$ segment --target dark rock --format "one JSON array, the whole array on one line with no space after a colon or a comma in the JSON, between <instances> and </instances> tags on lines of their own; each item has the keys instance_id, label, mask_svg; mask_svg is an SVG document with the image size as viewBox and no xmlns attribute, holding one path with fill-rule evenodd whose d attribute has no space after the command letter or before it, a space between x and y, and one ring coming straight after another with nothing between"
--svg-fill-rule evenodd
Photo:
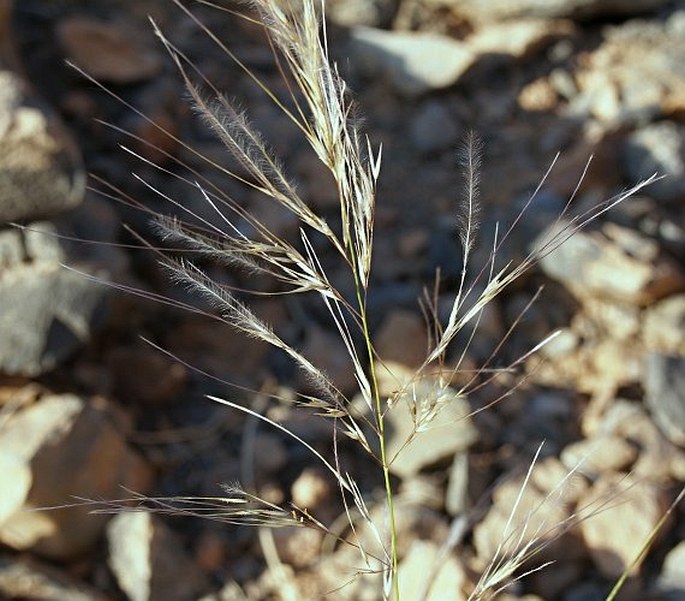
<instances>
[{"instance_id":1,"label":"dark rock","mask_svg":"<svg viewBox=\"0 0 685 601\"><path fill-rule=\"evenodd\" d=\"M58 29L58 36L71 61L88 74L100 81L121 84L130 84L152 78L161 71L162 61L158 53L147 48L141 41L141 36L135 32L135 23L110 23L83 17L74 17L61 20Z\"/></svg>"},{"instance_id":2,"label":"dark rock","mask_svg":"<svg viewBox=\"0 0 685 601\"><path fill-rule=\"evenodd\" d=\"M34 223L27 231L9 230L0 233L0 304L3 308L0 318L0 370L6 373L35 376L52 369L71 355L91 337L93 331L102 323L104 303L107 296L107 289L81 274L64 269L60 263L68 261L65 247L55 236L55 228L49 223ZM106 279L106 273L93 266L83 265L82 270Z\"/></svg>"},{"instance_id":3,"label":"dark rock","mask_svg":"<svg viewBox=\"0 0 685 601\"><path fill-rule=\"evenodd\" d=\"M64 126L50 110L34 98L27 85L20 77L9 71L0 70L0 224L16 221L49 217L79 204L83 197L85 186L85 175L78 150Z\"/></svg>"},{"instance_id":4,"label":"dark rock","mask_svg":"<svg viewBox=\"0 0 685 601\"><path fill-rule=\"evenodd\" d=\"M635 15L655 10L667 4L668 0L548 0L544 2L537 0L491 0L484 2L477 0L433 0L431 1L449 6L452 11L461 13L473 20L481 22L529 17L540 17L544 18L565 17L581 19L595 18L601 16L624 16Z\"/></svg>"},{"instance_id":5,"label":"dark rock","mask_svg":"<svg viewBox=\"0 0 685 601\"><path fill-rule=\"evenodd\" d=\"M572 587L563 597L563 601L605 601L606 597L606 594L603 587L594 582L582 582Z\"/></svg>"},{"instance_id":6,"label":"dark rock","mask_svg":"<svg viewBox=\"0 0 685 601\"><path fill-rule=\"evenodd\" d=\"M668 356L652 353L647 357L645 380L645 399L656 422L667 437L675 444L685 448L685 358Z\"/></svg>"},{"instance_id":7,"label":"dark rock","mask_svg":"<svg viewBox=\"0 0 685 601\"><path fill-rule=\"evenodd\" d=\"M651 184L646 193L658 200L666 202L676 202L685 197L685 125L678 125L672 122L660 122L645 127L633 133L628 139L623 149L623 160L625 176L628 181L638 181L647 178L656 172L665 178Z\"/></svg>"},{"instance_id":8,"label":"dark rock","mask_svg":"<svg viewBox=\"0 0 685 601\"><path fill-rule=\"evenodd\" d=\"M460 129L445 106L436 100L429 100L421 106L414 117L411 124L411 138L418 150L424 153L434 153L456 147L460 134Z\"/></svg>"},{"instance_id":9,"label":"dark rock","mask_svg":"<svg viewBox=\"0 0 685 601\"><path fill-rule=\"evenodd\" d=\"M399 309L391 312L385 318L375 340L376 349L382 360L396 362L408 367L419 367L428 354L428 336L425 322L418 313Z\"/></svg>"},{"instance_id":10,"label":"dark rock","mask_svg":"<svg viewBox=\"0 0 685 601\"><path fill-rule=\"evenodd\" d=\"M135 348L121 347L112 350L108 355L108 362L110 370L113 375L116 397L121 401L133 404L141 403L151 406L161 406L174 400L184 387L188 378L187 368L178 362L173 360L162 354L159 350L151 348Z\"/></svg>"}]
</instances>

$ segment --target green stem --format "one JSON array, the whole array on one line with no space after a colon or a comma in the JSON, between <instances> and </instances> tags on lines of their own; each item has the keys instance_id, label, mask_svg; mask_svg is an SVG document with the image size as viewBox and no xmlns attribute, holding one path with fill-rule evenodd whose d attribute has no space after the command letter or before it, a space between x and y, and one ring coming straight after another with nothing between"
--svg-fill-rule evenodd
<instances>
[{"instance_id":1,"label":"green stem","mask_svg":"<svg viewBox=\"0 0 685 601\"><path fill-rule=\"evenodd\" d=\"M394 498L390 478L389 464L387 456L384 423L384 413L378 383L370 331L367 319L366 304L363 299L359 277L355 269L355 285L362 323L362 330L366 346L369 364L369 374L373 390L373 396L375 404L376 418L378 428L380 452L380 459L383 472L386 501L389 516L390 530L392 583L395 601L400 601L400 596L398 575L398 556L396 522L394 507Z\"/></svg>"}]
</instances>

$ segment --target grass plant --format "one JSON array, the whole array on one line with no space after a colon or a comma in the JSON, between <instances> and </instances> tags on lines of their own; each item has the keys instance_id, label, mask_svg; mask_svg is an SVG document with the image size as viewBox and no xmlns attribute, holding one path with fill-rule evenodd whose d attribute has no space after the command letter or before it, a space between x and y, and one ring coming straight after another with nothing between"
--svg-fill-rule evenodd
<instances>
[{"instance_id":1,"label":"grass plant","mask_svg":"<svg viewBox=\"0 0 685 601\"><path fill-rule=\"evenodd\" d=\"M359 550L359 572L381 572L383 599L400 601L398 534L391 466L403 453L388 454L387 419L399 403L408 403L414 427L403 448L430 426L452 398L466 397L495 379L500 371L494 360L512 332L508 332L485 363L455 384L486 306L541 260L589 223L653 181L655 176L579 214L572 214L574 192L549 235L519 261L500 264L499 253L524 215L532 207L548 173L509 226L496 228L486 264L472 267L472 257L479 233L481 206L479 199L480 149L476 136L468 136L461 154L464 185L454 213L462 248L461 269L454 300L444 324L439 321L437 307L428 303L427 314L433 345L417 370L390 398L381 394L378 371L386 369L375 348L368 306L372 269L377 184L381 167L381 151L362 133L349 91L328 51L322 0L299 0L296 9L275 0L254 0L249 4L256 17L241 16L261 24L274 51L289 97L280 98L179 0L173 0L294 124L335 182L339 204L339 222L333 227L306 202L261 134L252 127L247 115L209 81L193 63L154 23L155 31L180 73L195 111L221 141L239 169L220 166L187 145L186 149L209 167L218 169L293 214L299 222L299 240L285 240L198 171L167 154L192 174L188 176L170 172L204 197L211 216L202 216L148 183L150 192L167 200L183 218L154 215L155 228L168 246L185 249L183 253L169 253L154 249L174 280L208 301L216 310L212 317L286 354L306 376L313 392L296 396L295 405L333 423L335 432L328 457L286 427L257 410L227 398L210 397L213 401L249 415L297 440L328 472L337 484L352 534L339 542ZM316 363L283 339L251 310L248 291L237 292L213 280L202 267L209 260L278 281L277 295L317 294L349 357L364 409L360 411ZM338 536L306 508L273 504L236 485L227 486L223 495L210 498L137 498L140 504L160 513L193 515L233 524L310 527ZM516 527L508 525L513 546L500 551L470 597L474 601L491 598L512 580L546 540L547 530L532 543L517 545ZM341 435L353 440L377 467L384 490L385 520L380 524L353 475L347 472L337 452ZM351 297L336 287L323 265L320 250L322 239L354 284ZM503 369L510 373L555 334ZM369 546L359 532L362 523L374 536L378 546ZM174 136L150 120L164 135ZM459 357L448 362L448 351Z\"/></svg>"}]
</instances>

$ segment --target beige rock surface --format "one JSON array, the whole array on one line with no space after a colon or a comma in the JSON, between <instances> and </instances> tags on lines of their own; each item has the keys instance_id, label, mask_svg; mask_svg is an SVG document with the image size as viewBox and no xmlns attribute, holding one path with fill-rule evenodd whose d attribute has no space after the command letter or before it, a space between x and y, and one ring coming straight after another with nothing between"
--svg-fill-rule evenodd
<instances>
[{"instance_id":1,"label":"beige rock surface","mask_svg":"<svg viewBox=\"0 0 685 601\"><path fill-rule=\"evenodd\" d=\"M580 502L579 506L594 506L601 510L580 524L584 541L597 568L604 576L610 579L618 578L637 556L669 504L662 488L644 480L635 480L618 474L606 473L600 476Z\"/></svg>"},{"instance_id":2,"label":"beige rock surface","mask_svg":"<svg viewBox=\"0 0 685 601\"><path fill-rule=\"evenodd\" d=\"M454 557L441 555L440 547L432 542L418 540L413 542L408 552L400 564L400 577L399 586L402 599L424 599L428 601L464 601L468 598L463 589L469 580L464 569Z\"/></svg>"},{"instance_id":3,"label":"beige rock surface","mask_svg":"<svg viewBox=\"0 0 685 601\"><path fill-rule=\"evenodd\" d=\"M109 564L120 587L131 601L184 601L198 596L206 587L205 579L197 566L185 551L180 540L162 521L148 511L120 513L110 521L107 530L109 553Z\"/></svg>"},{"instance_id":4,"label":"beige rock surface","mask_svg":"<svg viewBox=\"0 0 685 601\"><path fill-rule=\"evenodd\" d=\"M533 561L533 565L543 563L545 559L553 558L560 562L574 562L584 554L574 535L566 532L573 524L572 514L573 508L587 486L583 477L578 475L569 476L569 471L553 456L542 461L534 467L528 485L524 487L522 477L503 482L493 492L493 505L484 518L474 527L474 541L478 557L485 565L498 555L505 556L513 554L529 543L534 550L545 544L544 552Z\"/></svg>"},{"instance_id":5,"label":"beige rock surface","mask_svg":"<svg viewBox=\"0 0 685 601\"><path fill-rule=\"evenodd\" d=\"M109 597L77 580L66 573L46 564L25 558L18 558L7 556L0 556L0 597L4 599L29 599L37 601L106 601Z\"/></svg>"},{"instance_id":6,"label":"beige rock surface","mask_svg":"<svg viewBox=\"0 0 685 601\"><path fill-rule=\"evenodd\" d=\"M466 398L459 396L454 388L441 384L435 379L427 378L412 384L410 372L400 365L387 363L387 371L381 374L381 393L394 398L393 405L386 415L386 425L388 436L386 445L388 455L391 459L390 471L403 478L412 476L430 465L449 460L457 453L466 449L478 439L478 433L470 417L471 409Z\"/></svg>"},{"instance_id":7,"label":"beige rock surface","mask_svg":"<svg viewBox=\"0 0 685 601\"><path fill-rule=\"evenodd\" d=\"M581 473L594 477L606 471L620 471L630 467L637 457L638 453L638 448L619 436L598 436L594 438L583 439L565 447L561 454L561 461L569 469L576 469Z\"/></svg>"},{"instance_id":8,"label":"beige rock surface","mask_svg":"<svg viewBox=\"0 0 685 601\"><path fill-rule=\"evenodd\" d=\"M108 517L91 515L91 507L81 506L37 512L36 508L47 508L73 504L79 498L104 499L121 497L121 487L143 492L149 484L151 471L142 458L128 447L111 407L102 399L83 400L73 394L46 396L33 405L19 410L1 425L0 432L0 453L8 463L14 462L23 478L5 481L6 472L2 473L2 487L11 491L12 507L3 508L5 518L0 525L0 541L17 550L30 549L40 555L54 559L69 559L87 551L101 534ZM30 486L26 485L30 473Z\"/></svg>"}]
</instances>

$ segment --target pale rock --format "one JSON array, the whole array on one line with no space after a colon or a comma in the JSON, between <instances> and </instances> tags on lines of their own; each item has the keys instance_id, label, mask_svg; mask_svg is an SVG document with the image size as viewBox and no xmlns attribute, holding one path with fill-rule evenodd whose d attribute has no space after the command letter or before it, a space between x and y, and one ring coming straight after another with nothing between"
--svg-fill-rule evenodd
<instances>
[{"instance_id":1,"label":"pale rock","mask_svg":"<svg viewBox=\"0 0 685 601\"><path fill-rule=\"evenodd\" d=\"M292 503L301 508L314 509L324 506L331 498L336 493L332 482L330 474L324 473L319 469L310 468L306 468L298 477L292 485L291 490Z\"/></svg>"},{"instance_id":2,"label":"pale rock","mask_svg":"<svg viewBox=\"0 0 685 601\"><path fill-rule=\"evenodd\" d=\"M638 456L633 468L633 472L636 477L645 478L650 481L664 483L674 480L681 480L685 458L685 452L667 440L663 434L641 405L622 399L614 399L611 403L602 417L600 423L595 426L594 433L588 432L587 424L583 424L586 433L597 435L615 435L625 439L639 447Z\"/></svg>"},{"instance_id":3,"label":"pale rock","mask_svg":"<svg viewBox=\"0 0 685 601\"><path fill-rule=\"evenodd\" d=\"M533 467L530 480L525 488L523 477L514 478L497 486L493 494L493 505L484 518L474 527L474 542L479 561L486 565L499 553L505 556L514 553L525 545L531 544L533 549L540 549L540 554L533 562L542 563L549 558L562 563L574 561L584 553L568 529L573 523L572 512L575 504L587 487L585 479L578 474L570 475L568 470L555 457L549 457Z\"/></svg>"},{"instance_id":4,"label":"pale rock","mask_svg":"<svg viewBox=\"0 0 685 601\"><path fill-rule=\"evenodd\" d=\"M414 542L418 540L437 541L442 542L446 540L450 534L450 523L446 520L442 510L437 510L421 505L404 502L403 498L398 498L398 502L395 507L396 527L398 538L398 553L401 558L406 555ZM382 524L387 515L387 510L381 504L372 509L372 518L375 524Z\"/></svg>"},{"instance_id":5,"label":"pale rock","mask_svg":"<svg viewBox=\"0 0 685 601\"><path fill-rule=\"evenodd\" d=\"M538 491L557 497L567 504L572 504L577 502L587 488L587 480L580 475L573 472L558 459L554 457L547 457L534 466L530 478L530 482ZM508 490L506 494L502 492L503 498L512 498L507 496L512 491Z\"/></svg>"},{"instance_id":6,"label":"pale rock","mask_svg":"<svg viewBox=\"0 0 685 601\"><path fill-rule=\"evenodd\" d=\"M404 599L423 599L427 601L465 601L468 597L464 591L468 583L468 577L462 565L452 556L442 554L440 548L434 543L427 541L416 540L412 544L408 552L400 563L399 582L400 596Z\"/></svg>"},{"instance_id":7,"label":"pale rock","mask_svg":"<svg viewBox=\"0 0 685 601\"><path fill-rule=\"evenodd\" d=\"M74 497L97 499L118 498L122 487L143 492L150 484L152 472L139 456L127 446L115 413L105 401L97 398L87 402L72 394L46 396L33 405L20 409L3 422L0 432L0 454L9 465L14 459L20 478L2 485L12 491L4 498L14 499L12 512L9 507L2 508L5 518L0 525L0 541L17 550L31 550L37 554L54 559L66 560L89 550L102 532L108 517L91 515L91 507L84 505L49 511L35 511L36 508L56 507L74 502ZM31 487L27 488L26 473L20 465L29 467Z\"/></svg>"},{"instance_id":8,"label":"pale rock","mask_svg":"<svg viewBox=\"0 0 685 601\"><path fill-rule=\"evenodd\" d=\"M370 556L382 557L384 551L378 546L377 531L364 520L357 522L357 539L361 541L370 557L372 570L364 571L352 578L354 570L351 566L359 565L359 550L348 545L339 545L335 552L320 557L316 564L316 580L319 584L320 595L308 595L307 599L323 599L324 593L340 587L342 574L347 585L341 588L334 597L338 601L380 601L383 587L379 562ZM398 538L398 552L400 560L408 555L412 546L418 541L444 541L449 534L449 526L441 513L420 506L412 505L399 501L395 507ZM383 504L376 504L370 507L373 524L383 524L387 517L387 511ZM429 542L428 544L435 549L435 543ZM321 590L322 580L325 588ZM463 572L461 566L458 573Z\"/></svg>"},{"instance_id":9,"label":"pale rock","mask_svg":"<svg viewBox=\"0 0 685 601\"><path fill-rule=\"evenodd\" d=\"M163 522L149 512L141 511L126 511L114 517L110 522L107 529L108 548L109 552L108 562L120 588L130 601L184 601L198 596L206 587L206 582L201 572L184 549L179 539Z\"/></svg>"},{"instance_id":10,"label":"pale rock","mask_svg":"<svg viewBox=\"0 0 685 601\"><path fill-rule=\"evenodd\" d=\"M228 581L220 590L215 593L203 596L197 601L250 601L243 589L234 581Z\"/></svg>"},{"instance_id":11,"label":"pale rock","mask_svg":"<svg viewBox=\"0 0 685 601\"><path fill-rule=\"evenodd\" d=\"M272 530L275 545L281 561L296 568L304 568L313 565L321 557L321 547L323 540L323 533L319 530L303 526L287 526Z\"/></svg>"},{"instance_id":12,"label":"pale rock","mask_svg":"<svg viewBox=\"0 0 685 601\"><path fill-rule=\"evenodd\" d=\"M437 478L435 474L418 474L401 482L397 497L398 503L430 509L437 511L441 511L445 508L444 499L444 486L441 478Z\"/></svg>"},{"instance_id":13,"label":"pale rock","mask_svg":"<svg viewBox=\"0 0 685 601\"><path fill-rule=\"evenodd\" d=\"M15 454L6 452L0 455L0 474L2 474L3 488L3 493L0 497L0 525L11 516L17 509L21 507L30 490L32 482L32 475L30 467L26 459ZM2 440L2 432L0 429L0 449Z\"/></svg>"},{"instance_id":14,"label":"pale rock","mask_svg":"<svg viewBox=\"0 0 685 601\"><path fill-rule=\"evenodd\" d=\"M658 578L655 587L659 594L659 599L664 599L664 601L678 601L682 599L685 594L685 541L679 543L669 551L663 563L661 573Z\"/></svg>"},{"instance_id":15,"label":"pale rock","mask_svg":"<svg viewBox=\"0 0 685 601\"><path fill-rule=\"evenodd\" d=\"M561 358L569 354L577 349L580 343L580 337L570 328L560 328L555 336L540 349L539 353L543 356L549 359Z\"/></svg>"},{"instance_id":16,"label":"pale rock","mask_svg":"<svg viewBox=\"0 0 685 601\"><path fill-rule=\"evenodd\" d=\"M432 90L446 88L456 83L474 63L476 57L473 51L466 45L446 36L428 33L404 32L393 32L364 27L357 27L350 32L350 55L353 62L363 74L378 79L386 79L398 92L408 96L418 96Z\"/></svg>"},{"instance_id":17,"label":"pale rock","mask_svg":"<svg viewBox=\"0 0 685 601\"><path fill-rule=\"evenodd\" d=\"M604 298L588 297L583 300L583 317L593 322L593 327L597 328L603 335L607 335L617 341L631 341L641 333L641 313L639 308L631 304L613 300L608 301Z\"/></svg>"},{"instance_id":18,"label":"pale rock","mask_svg":"<svg viewBox=\"0 0 685 601\"><path fill-rule=\"evenodd\" d=\"M602 474L579 503L579 507L601 507L602 509L581 522L580 528L585 542L596 567L604 577L612 580L620 577L640 552L667 508L668 504L662 488L644 480L635 480L630 477L610 473ZM635 574L634 568L630 573Z\"/></svg>"},{"instance_id":19,"label":"pale rock","mask_svg":"<svg viewBox=\"0 0 685 601\"><path fill-rule=\"evenodd\" d=\"M605 30L605 41L582 62L575 75L580 92L574 99L569 109L572 114L591 114L601 121L613 123L641 123L682 113L685 108L685 73L681 57L685 55L685 39L678 21L681 17L677 11L666 22L644 21L633 21Z\"/></svg>"},{"instance_id":20,"label":"pale rock","mask_svg":"<svg viewBox=\"0 0 685 601\"><path fill-rule=\"evenodd\" d=\"M578 75L578 85L583 92L575 97L569 108L569 112L574 115L588 113L597 120L604 123L611 123L620 119L622 106L618 88L611 73L603 71L592 71Z\"/></svg>"},{"instance_id":21,"label":"pale rock","mask_svg":"<svg viewBox=\"0 0 685 601\"><path fill-rule=\"evenodd\" d=\"M333 601L380 601L379 591L383 588L381 570L364 571L354 575L355 570L349 568L359 563L359 551L346 545L340 545L335 552L321 556L314 567L308 571L298 571L296 580L298 591L297 599L322 599L329 598ZM235 599L230 598L226 601L249 601L254 598L262 598L263 594ZM285 566L288 575L292 575L292 570ZM373 566L379 566L378 562L374 562ZM341 579L345 585L341 587Z\"/></svg>"},{"instance_id":22,"label":"pale rock","mask_svg":"<svg viewBox=\"0 0 685 601\"><path fill-rule=\"evenodd\" d=\"M449 472L447 489L445 493L445 507L448 513L453 516L462 514L468 509L469 499L468 491L469 481L469 458L468 453L462 452L455 455L454 459Z\"/></svg>"},{"instance_id":23,"label":"pale rock","mask_svg":"<svg viewBox=\"0 0 685 601\"><path fill-rule=\"evenodd\" d=\"M519 93L518 98L518 104L523 110L531 112L550 112L555 110L559 104L559 96L549 78L545 77L540 77L524 86Z\"/></svg>"},{"instance_id":24,"label":"pale rock","mask_svg":"<svg viewBox=\"0 0 685 601\"><path fill-rule=\"evenodd\" d=\"M584 439L571 444L564 448L560 458L565 467L571 470L575 470L592 478L608 471L618 471L627 470L635 460L638 454L636 447L618 436L599 436L592 439Z\"/></svg>"},{"instance_id":25,"label":"pale rock","mask_svg":"<svg viewBox=\"0 0 685 601\"><path fill-rule=\"evenodd\" d=\"M419 367L426 357L428 349L428 336L425 322L417 313L401 309L396 309L389 313L383 321L377 336L375 344L377 352L382 360L398 363L409 368Z\"/></svg>"},{"instance_id":26,"label":"pale rock","mask_svg":"<svg viewBox=\"0 0 685 601\"><path fill-rule=\"evenodd\" d=\"M257 490L257 494L262 500L275 505L282 505L286 502L285 495L286 497L286 492L280 483L272 481L267 481L261 484L260 484Z\"/></svg>"},{"instance_id":27,"label":"pale rock","mask_svg":"<svg viewBox=\"0 0 685 601\"><path fill-rule=\"evenodd\" d=\"M456 390L430 377L415 378L413 373L400 365L388 362L378 372L381 395L391 399L391 407L386 414L386 453L391 460L390 471L402 478L412 476L428 466L450 459L457 453L465 450L478 439L478 433L470 417L471 409L466 399L458 395Z\"/></svg>"},{"instance_id":28,"label":"pale rock","mask_svg":"<svg viewBox=\"0 0 685 601\"><path fill-rule=\"evenodd\" d=\"M679 294L667 298L646 308L643 315L643 322L641 333L646 348L650 351L665 354L685 356L685 315L685 294Z\"/></svg>"},{"instance_id":29,"label":"pale rock","mask_svg":"<svg viewBox=\"0 0 685 601\"><path fill-rule=\"evenodd\" d=\"M599 388L602 383L605 387L610 385L618 387L641 380L642 374L642 356L641 349L632 345L627 345L619 341L608 339L597 344L590 353L592 374L595 378L594 387Z\"/></svg>"},{"instance_id":30,"label":"pale rock","mask_svg":"<svg viewBox=\"0 0 685 601\"><path fill-rule=\"evenodd\" d=\"M677 482L685 482L685 453L680 449L678 453L673 453L673 457L669 457L669 467L670 477Z\"/></svg>"},{"instance_id":31,"label":"pale rock","mask_svg":"<svg viewBox=\"0 0 685 601\"><path fill-rule=\"evenodd\" d=\"M563 360L542 362L533 358L527 365L537 383L557 387L567 387L590 395L601 394L608 390L614 390L621 386L633 384L641 380L643 371L643 349L637 344L629 344L609 338L603 339L595 334L593 337L585 339L584 344L563 355Z\"/></svg>"},{"instance_id":32,"label":"pale rock","mask_svg":"<svg viewBox=\"0 0 685 601\"><path fill-rule=\"evenodd\" d=\"M394 2L391 0L328 0L326 7L326 13L327 19L334 23L343 27L363 26L380 27L389 22L394 12Z\"/></svg>"},{"instance_id":33,"label":"pale rock","mask_svg":"<svg viewBox=\"0 0 685 601\"><path fill-rule=\"evenodd\" d=\"M523 19L510 22L491 24L478 30L466 39L470 47L477 55L506 55L515 59L525 59L553 41L572 35L575 31L572 23L568 21L552 21L540 19Z\"/></svg>"},{"instance_id":34,"label":"pale rock","mask_svg":"<svg viewBox=\"0 0 685 601\"><path fill-rule=\"evenodd\" d=\"M60 21L57 31L58 39L71 61L79 68L99 81L120 84L130 84L150 79L159 73L162 67L162 60L158 53L152 50L142 43L143 38L130 23L110 23L83 17L70 17Z\"/></svg>"},{"instance_id":35,"label":"pale rock","mask_svg":"<svg viewBox=\"0 0 685 601\"><path fill-rule=\"evenodd\" d=\"M553 69L549 74L549 83L560 97L567 101L573 98L577 92L577 86L570 72L564 67L559 66ZM569 41L564 41L554 47L551 51L551 56L558 60L570 58L574 51L573 46Z\"/></svg>"},{"instance_id":36,"label":"pale rock","mask_svg":"<svg viewBox=\"0 0 685 601\"><path fill-rule=\"evenodd\" d=\"M44 565L34 560L4 556L0 556L0 599L29 599L33 601L106 601L111 598L80 582L76 581L65 572L59 570L52 566Z\"/></svg>"},{"instance_id":37,"label":"pale rock","mask_svg":"<svg viewBox=\"0 0 685 601\"><path fill-rule=\"evenodd\" d=\"M85 174L78 149L64 126L48 108L37 102L24 82L13 72L0 70L0 224L17 221L49 217L76 206L82 201L85 189Z\"/></svg>"},{"instance_id":38,"label":"pale rock","mask_svg":"<svg viewBox=\"0 0 685 601\"><path fill-rule=\"evenodd\" d=\"M559 281L582 301L589 297L608 299L639 305L647 305L685 288L685 275L682 269L676 262L661 254L656 243L637 232L612 223L607 223L599 230L578 232L564 244L541 259L540 265L547 276ZM546 240L553 230L547 230L539 240Z\"/></svg>"}]
</instances>

